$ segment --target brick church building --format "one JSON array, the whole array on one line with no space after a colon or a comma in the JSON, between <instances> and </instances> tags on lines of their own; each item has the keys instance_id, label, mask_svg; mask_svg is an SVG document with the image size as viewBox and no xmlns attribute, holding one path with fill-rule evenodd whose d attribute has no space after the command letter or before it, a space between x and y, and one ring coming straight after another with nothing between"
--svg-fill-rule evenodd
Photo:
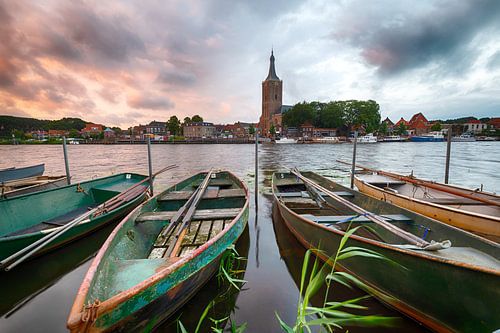
<instances>
[{"instance_id":1,"label":"brick church building","mask_svg":"<svg viewBox=\"0 0 500 333\"><path fill-rule=\"evenodd\" d=\"M291 107L282 104L283 90L283 81L277 76L275 68L275 58L272 50L270 60L270 65L268 75L262 83L262 113L259 120L259 128L262 136L270 136L270 131L273 124L277 134L282 132L282 113L286 110L290 109Z\"/></svg>"}]
</instances>

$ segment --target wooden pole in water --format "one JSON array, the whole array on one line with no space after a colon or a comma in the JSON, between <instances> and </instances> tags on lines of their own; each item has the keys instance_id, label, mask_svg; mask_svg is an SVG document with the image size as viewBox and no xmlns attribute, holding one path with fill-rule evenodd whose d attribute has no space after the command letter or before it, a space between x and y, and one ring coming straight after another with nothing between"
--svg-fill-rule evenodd
<instances>
[{"instance_id":1,"label":"wooden pole in water","mask_svg":"<svg viewBox=\"0 0 500 333\"><path fill-rule=\"evenodd\" d=\"M255 132L255 187L254 191L255 199L255 204L257 210L258 208L258 135L258 130L256 127Z\"/></svg>"},{"instance_id":2,"label":"wooden pole in water","mask_svg":"<svg viewBox=\"0 0 500 333\"><path fill-rule=\"evenodd\" d=\"M450 125L449 129L448 127L447 138L447 148L446 155L445 174L445 178L444 183L448 185L449 175L450 159L451 147L452 127L452 125Z\"/></svg>"},{"instance_id":3,"label":"wooden pole in water","mask_svg":"<svg viewBox=\"0 0 500 333\"><path fill-rule=\"evenodd\" d=\"M152 171L152 167L151 148L151 139L152 138L148 137L147 152L148 150L148 165L149 169L150 187L150 193L152 197L153 195L153 182Z\"/></svg>"},{"instance_id":4,"label":"wooden pole in water","mask_svg":"<svg viewBox=\"0 0 500 333\"><path fill-rule=\"evenodd\" d=\"M353 150L352 164L351 173L351 182L350 186L352 190L354 186L355 167L356 159L356 154L357 140L358 132L356 131L354 131L354 135Z\"/></svg>"},{"instance_id":5,"label":"wooden pole in water","mask_svg":"<svg viewBox=\"0 0 500 333\"><path fill-rule=\"evenodd\" d=\"M66 176L67 180L67 184L69 185L71 184L71 180L69 167L69 163L67 151L66 137L64 135L63 137L63 150L65 165Z\"/></svg>"}]
</instances>

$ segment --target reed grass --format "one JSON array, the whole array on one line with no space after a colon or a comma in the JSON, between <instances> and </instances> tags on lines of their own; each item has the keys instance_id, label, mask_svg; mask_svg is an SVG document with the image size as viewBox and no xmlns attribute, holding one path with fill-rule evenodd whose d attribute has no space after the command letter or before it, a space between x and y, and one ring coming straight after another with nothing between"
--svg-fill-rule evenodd
<instances>
[{"instance_id":1,"label":"reed grass","mask_svg":"<svg viewBox=\"0 0 500 333\"><path fill-rule=\"evenodd\" d=\"M365 310L369 308L358 303L370 297L369 295L341 302L327 302L332 283L336 282L350 288L354 284L361 288L365 287L364 283L349 273L334 270L338 262L353 257L362 257L387 261L393 263L392 261L372 250L351 246L345 248L348 238L362 226L347 230L341 241L334 257L330 257L321 265L319 256L325 257L324 252L319 249L310 249L306 251L303 262L301 274L300 290L295 323L291 326L284 322L276 312L276 316L283 331L287 333L310 333L314 330L332 332L336 329L342 329L345 325L360 326L394 326L398 318L373 315L360 315L347 312L351 309ZM310 306L310 300L326 283L326 290L322 307ZM309 270L313 254L315 258L310 271Z\"/></svg>"}]
</instances>

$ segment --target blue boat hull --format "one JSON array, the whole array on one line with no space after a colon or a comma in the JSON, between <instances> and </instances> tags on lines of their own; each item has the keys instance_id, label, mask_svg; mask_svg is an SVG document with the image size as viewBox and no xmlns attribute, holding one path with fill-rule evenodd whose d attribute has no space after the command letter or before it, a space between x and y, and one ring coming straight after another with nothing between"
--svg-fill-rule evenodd
<instances>
[{"instance_id":1,"label":"blue boat hull","mask_svg":"<svg viewBox=\"0 0 500 333\"><path fill-rule=\"evenodd\" d=\"M415 136L410 138L410 141L415 142L442 142L445 140L442 138L424 137L421 137Z\"/></svg>"}]
</instances>

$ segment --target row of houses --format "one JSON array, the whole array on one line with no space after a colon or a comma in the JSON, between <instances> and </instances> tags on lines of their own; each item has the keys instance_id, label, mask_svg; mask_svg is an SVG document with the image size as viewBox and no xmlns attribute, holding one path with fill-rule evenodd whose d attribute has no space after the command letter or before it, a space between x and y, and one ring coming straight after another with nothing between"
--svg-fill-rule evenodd
<instances>
[{"instance_id":1,"label":"row of houses","mask_svg":"<svg viewBox=\"0 0 500 333\"><path fill-rule=\"evenodd\" d=\"M389 133L398 128L403 124L407 130L406 131L408 135L419 135L424 134L430 132L432 127L438 121L429 121L422 113L418 113L413 115L409 121L405 120L402 116L395 124L388 117L382 122L386 123ZM462 132L466 132L474 134L478 134L482 133L486 130L491 129L496 129L500 128L500 118L491 118L487 123L483 123L479 120L475 119L472 119L465 123L461 124Z\"/></svg>"},{"instance_id":2,"label":"row of houses","mask_svg":"<svg viewBox=\"0 0 500 333\"><path fill-rule=\"evenodd\" d=\"M237 122L233 124L214 124L210 122L190 122L182 125L182 134L185 139L222 138L247 138L253 135L251 128L256 126L252 123ZM168 124L165 122L153 121L146 125L139 125L131 127L126 133L122 135L124 139L145 140L149 138L156 141L167 141L170 137L172 135L168 129Z\"/></svg>"}]
</instances>

